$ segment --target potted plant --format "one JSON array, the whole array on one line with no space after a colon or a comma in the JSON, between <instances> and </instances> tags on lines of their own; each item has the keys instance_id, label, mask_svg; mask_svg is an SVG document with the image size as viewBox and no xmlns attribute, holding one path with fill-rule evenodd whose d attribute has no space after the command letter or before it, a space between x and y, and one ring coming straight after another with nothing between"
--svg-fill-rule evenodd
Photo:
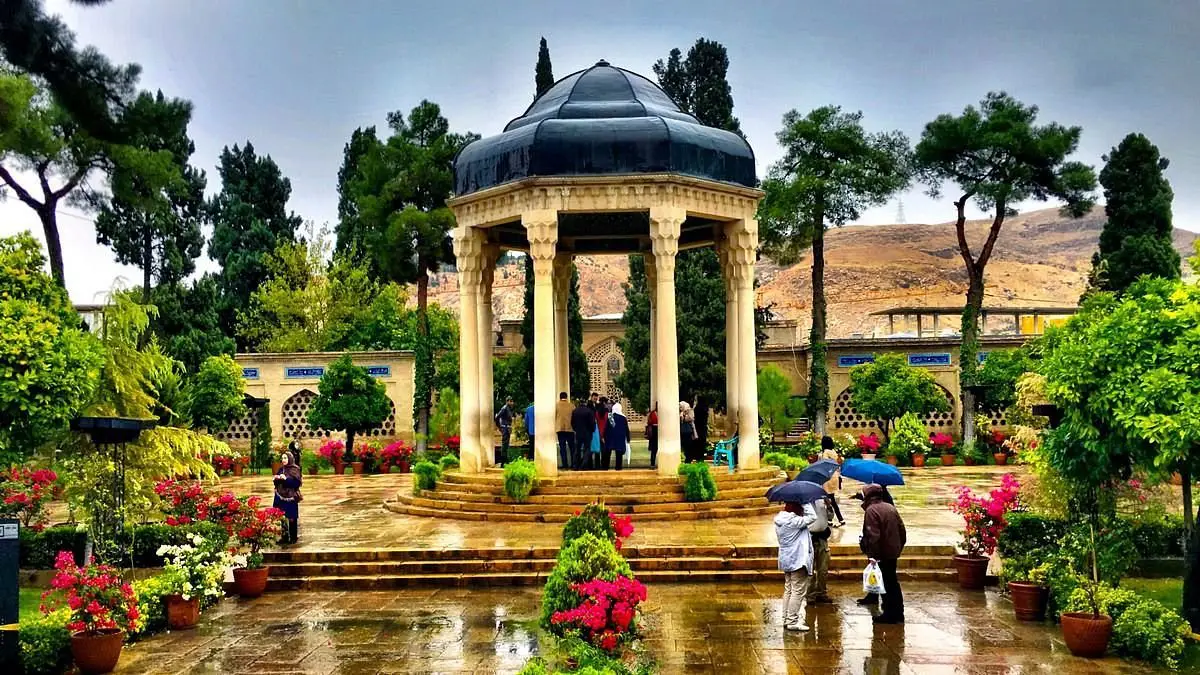
<instances>
[{"instance_id":1,"label":"potted plant","mask_svg":"<svg viewBox=\"0 0 1200 675\"><path fill-rule=\"evenodd\" d=\"M335 475L341 475L344 469L344 464L343 460L345 448L345 443L340 440L329 440L320 446L317 452L320 458L332 466Z\"/></svg>"},{"instance_id":2,"label":"potted plant","mask_svg":"<svg viewBox=\"0 0 1200 675\"><path fill-rule=\"evenodd\" d=\"M1008 459L1010 448L1008 436L1002 431L998 429L992 429L985 438L985 443L992 454L996 465L1006 465Z\"/></svg>"},{"instance_id":3,"label":"potted plant","mask_svg":"<svg viewBox=\"0 0 1200 675\"><path fill-rule=\"evenodd\" d=\"M1027 555L1019 555L1009 558L1004 558L1001 576L1007 588L1013 604L1014 614L1017 619L1023 621L1041 621L1045 619L1049 596L1047 581L1051 566L1047 563L1038 563Z\"/></svg>"},{"instance_id":4,"label":"potted plant","mask_svg":"<svg viewBox=\"0 0 1200 675\"><path fill-rule=\"evenodd\" d=\"M201 597L217 597L222 595L222 582L231 562L228 553L196 533L188 533L188 543L180 545L162 545L156 553L164 559L163 583L165 592L164 597L168 624L173 630L195 628L199 618Z\"/></svg>"},{"instance_id":5,"label":"potted plant","mask_svg":"<svg viewBox=\"0 0 1200 675\"><path fill-rule=\"evenodd\" d=\"M867 460L871 460L875 459L880 448L881 442L878 436L873 432L869 435L860 435L857 442L857 447L862 459Z\"/></svg>"},{"instance_id":6,"label":"potted plant","mask_svg":"<svg viewBox=\"0 0 1200 675\"><path fill-rule=\"evenodd\" d=\"M895 466L901 463L907 463L910 458L919 453L923 456L929 446L926 429L924 424L915 413L909 412L899 418L896 423L895 428L889 438L886 454L888 463Z\"/></svg>"},{"instance_id":7,"label":"potted plant","mask_svg":"<svg viewBox=\"0 0 1200 675\"><path fill-rule=\"evenodd\" d=\"M122 580L118 571L109 566L94 564L81 568L75 565L73 553L61 550L56 559L55 568L56 572L51 582L51 588L42 595L43 612L48 614L61 607L68 607L71 613L66 628L71 634L71 653L81 673L88 675L112 672L118 662L127 630L136 625L140 617L135 593L130 585Z\"/></svg>"},{"instance_id":8,"label":"potted plant","mask_svg":"<svg viewBox=\"0 0 1200 675\"><path fill-rule=\"evenodd\" d=\"M269 567L264 564L263 549L276 543L282 535L281 522L284 514L279 509L272 507L259 507L260 501L258 497L248 497L234 534L239 544L239 554L233 558L234 567L233 571L234 589L239 596L250 598L259 597L264 593L269 576Z\"/></svg>"},{"instance_id":9,"label":"potted plant","mask_svg":"<svg viewBox=\"0 0 1200 675\"><path fill-rule=\"evenodd\" d=\"M354 449L354 458L358 461L352 462L352 467L355 474L359 475L367 473L373 473L378 464L379 452L379 448L370 442L363 442Z\"/></svg>"},{"instance_id":10,"label":"potted plant","mask_svg":"<svg viewBox=\"0 0 1200 675\"><path fill-rule=\"evenodd\" d=\"M239 455L234 459L233 466L233 476L242 476L246 468L249 464L249 457L245 455Z\"/></svg>"},{"instance_id":11,"label":"potted plant","mask_svg":"<svg viewBox=\"0 0 1200 675\"><path fill-rule=\"evenodd\" d=\"M385 473L389 471L391 466L395 466L399 467L401 473L409 473L413 448L412 446L403 441L396 441L384 447L380 452L380 455L384 468Z\"/></svg>"},{"instance_id":12,"label":"potted plant","mask_svg":"<svg viewBox=\"0 0 1200 675\"><path fill-rule=\"evenodd\" d=\"M955 451L955 442L952 436L946 433L939 432L930 435L930 444L933 448L933 452L941 455L941 462L943 466L952 466L956 463L957 459Z\"/></svg>"},{"instance_id":13,"label":"potted plant","mask_svg":"<svg viewBox=\"0 0 1200 675\"><path fill-rule=\"evenodd\" d=\"M989 557L995 550L998 537L1005 524L1005 515L1018 503L1019 483L1012 474L1005 474L1002 479L1001 487L982 497L974 495L966 486L958 486L956 500L950 504L950 509L964 518L962 549L965 553L955 555L953 560L957 573L960 588L968 590L981 590L985 583Z\"/></svg>"},{"instance_id":14,"label":"potted plant","mask_svg":"<svg viewBox=\"0 0 1200 675\"><path fill-rule=\"evenodd\" d=\"M1081 577L1080 589L1084 595L1090 612L1062 612L1059 617L1065 643L1073 655L1086 658L1097 658L1103 656L1107 649L1113 630L1113 622L1112 617L1102 613L1099 598L1100 585L1097 558L1095 547L1095 526L1089 523L1090 542L1088 551L1091 565L1091 577Z\"/></svg>"}]
</instances>

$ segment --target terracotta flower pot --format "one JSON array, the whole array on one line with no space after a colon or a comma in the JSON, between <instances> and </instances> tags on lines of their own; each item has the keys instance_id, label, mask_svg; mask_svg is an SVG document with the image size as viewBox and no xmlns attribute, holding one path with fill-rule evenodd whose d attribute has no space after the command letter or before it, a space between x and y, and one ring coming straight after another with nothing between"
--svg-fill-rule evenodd
<instances>
[{"instance_id":1,"label":"terracotta flower pot","mask_svg":"<svg viewBox=\"0 0 1200 675\"><path fill-rule=\"evenodd\" d=\"M913 467L925 467L925 455L920 453L912 455L912 463Z\"/></svg>"},{"instance_id":2,"label":"terracotta flower pot","mask_svg":"<svg viewBox=\"0 0 1200 675\"><path fill-rule=\"evenodd\" d=\"M359 475L363 474L364 468L364 463L360 461L356 461L351 463L352 471L354 475Z\"/></svg>"},{"instance_id":3,"label":"terracotta flower pot","mask_svg":"<svg viewBox=\"0 0 1200 675\"><path fill-rule=\"evenodd\" d=\"M952 560L956 569L960 588L966 590L982 590L985 584L987 567L990 559L981 556L977 557L973 556L955 555Z\"/></svg>"},{"instance_id":4,"label":"terracotta flower pot","mask_svg":"<svg viewBox=\"0 0 1200 675\"><path fill-rule=\"evenodd\" d=\"M406 460L400 460L398 464L399 465L400 473L410 473L410 463Z\"/></svg>"},{"instance_id":5,"label":"terracotta flower pot","mask_svg":"<svg viewBox=\"0 0 1200 675\"><path fill-rule=\"evenodd\" d=\"M239 596L247 598L255 598L261 596L265 591L269 575L269 566L254 569L244 568L237 568L233 569L234 583L234 590Z\"/></svg>"},{"instance_id":6,"label":"terracotta flower pot","mask_svg":"<svg viewBox=\"0 0 1200 675\"><path fill-rule=\"evenodd\" d=\"M955 454L951 453L943 453L941 458L942 465L947 467L952 466L956 463L957 458Z\"/></svg>"},{"instance_id":7,"label":"terracotta flower pot","mask_svg":"<svg viewBox=\"0 0 1200 675\"><path fill-rule=\"evenodd\" d=\"M886 456L886 463L893 466L898 466L898 461L899 463L898 457L894 456Z\"/></svg>"},{"instance_id":8,"label":"terracotta flower pot","mask_svg":"<svg viewBox=\"0 0 1200 675\"><path fill-rule=\"evenodd\" d=\"M1013 603L1015 617L1019 620L1026 621L1042 621L1045 617L1048 601L1049 588L1037 584L1022 582L1009 582L1007 586Z\"/></svg>"},{"instance_id":9,"label":"terracotta flower pot","mask_svg":"<svg viewBox=\"0 0 1200 675\"><path fill-rule=\"evenodd\" d=\"M976 461L973 457L969 456L964 456L964 464L967 466L976 466Z\"/></svg>"},{"instance_id":10,"label":"terracotta flower pot","mask_svg":"<svg viewBox=\"0 0 1200 675\"><path fill-rule=\"evenodd\" d=\"M183 599L181 595L166 595L165 601L167 616L167 621L170 628L177 630L194 628L198 622L200 610L198 597L194 597L188 600Z\"/></svg>"},{"instance_id":11,"label":"terracotta flower pot","mask_svg":"<svg viewBox=\"0 0 1200 675\"><path fill-rule=\"evenodd\" d=\"M996 465L1001 466L1007 465L1008 455L1005 453L994 453L993 457Z\"/></svg>"},{"instance_id":12,"label":"terracotta flower pot","mask_svg":"<svg viewBox=\"0 0 1200 675\"><path fill-rule=\"evenodd\" d=\"M315 465L310 465L308 468L308 475L313 476L318 475L319 471L319 467Z\"/></svg>"},{"instance_id":13,"label":"terracotta flower pot","mask_svg":"<svg viewBox=\"0 0 1200 675\"><path fill-rule=\"evenodd\" d=\"M1113 624L1111 617L1104 615L1096 617L1089 613L1062 613L1060 619L1064 640L1068 648L1073 655L1086 658L1097 658L1103 656L1107 649L1112 634Z\"/></svg>"},{"instance_id":14,"label":"terracotta flower pot","mask_svg":"<svg viewBox=\"0 0 1200 675\"><path fill-rule=\"evenodd\" d=\"M233 476L242 476L244 471L243 465L239 463L235 463L233 466Z\"/></svg>"},{"instance_id":15,"label":"terracotta flower pot","mask_svg":"<svg viewBox=\"0 0 1200 675\"><path fill-rule=\"evenodd\" d=\"M333 471L335 475L342 475L344 471L344 463L340 461L332 462Z\"/></svg>"},{"instance_id":16,"label":"terracotta flower pot","mask_svg":"<svg viewBox=\"0 0 1200 675\"><path fill-rule=\"evenodd\" d=\"M98 675L114 671L119 659L126 633L118 629L108 629L90 632L84 630L71 635L71 652L79 671L85 675Z\"/></svg>"}]
</instances>

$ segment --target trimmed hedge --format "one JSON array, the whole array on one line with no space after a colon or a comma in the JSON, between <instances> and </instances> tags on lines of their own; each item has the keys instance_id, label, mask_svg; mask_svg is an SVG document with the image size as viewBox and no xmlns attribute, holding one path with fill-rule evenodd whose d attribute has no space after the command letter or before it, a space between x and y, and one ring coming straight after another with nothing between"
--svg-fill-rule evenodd
<instances>
[{"instance_id":1,"label":"trimmed hedge","mask_svg":"<svg viewBox=\"0 0 1200 675\"><path fill-rule=\"evenodd\" d=\"M70 635L66 628L70 612L64 608L49 615L20 621L18 638L20 645L21 671L27 675L62 675L71 665L73 659L70 649Z\"/></svg>"},{"instance_id":2,"label":"trimmed hedge","mask_svg":"<svg viewBox=\"0 0 1200 675\"><path fill-rule=\"evenodd\" d=\"M133 567L162 567L163 561L156 551L163 545L180 545L188 543L188 534L195 533L223 548L229 537L223 526L213 523L203 522L185 526L171 526L156 523L131 526L126 529L123 542L131 553ZM21 569L52 569L58 551L72 551L77 564L82 564L87 537L87 533L74 526L55 526L36 532L24 527L20 531L20 543L19 564ZM120 561L101 561L124 567L131 563L130 557Z\"/></svg>"},{"instance_id":3,"label":"trimmed hedge","mask_svg":"<svg viewBox=\"0 0 1200 675\"><path fill-rule=\"evenodd\" d=\"M539 483L535 464L529 460L519 459L506 464L503 470L504 489L507 496L518 502L525 502Z\"/></svg>"},{"instance_id":4,"label":"trimmed hedge","mask_svg":"<svg viewBox=\"0 0 1200 675\"><path fill-rule=\"evenodd\" d=\"M707 463L703 462L680 464L678 471L679 475L685 478L684 493L686 501L691 502L712 501L716 499L718 494L717 486Z\"/></svg>"},{"instance_id":5,"label":"trimmed hedge","mask_svg":"<svg viewBox=\"0 0 1200 675\"><path fill-rule=\"evenodd\" d=\"M412 471L414 475L413 484L413 493L419 495L422 490L432 490L436 489L436 482L442 478L442 470L441 465L427 460L423 460L414 465Z\"/></svg>"}]
</instances>

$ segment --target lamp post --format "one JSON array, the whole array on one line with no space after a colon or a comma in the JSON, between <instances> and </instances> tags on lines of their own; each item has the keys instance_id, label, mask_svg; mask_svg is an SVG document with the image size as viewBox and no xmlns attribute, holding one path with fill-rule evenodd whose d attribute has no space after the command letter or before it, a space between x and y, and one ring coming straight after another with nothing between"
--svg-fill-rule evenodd
<instances>
[{"instance_id":1,"label":"lamp post","mask_svg":"<svg viewBox=\"0 0 1200 675\"><path fill-rule=\"evenodd\" d=\"M157 427L157 420L149 419L96 416L74 418L69 425L72 431L88 435L91 441L101 453L109 456L113 465L112 490L112 501L108 504L101 504L93 508L92 527L85 550L84 565L89 564L93 547L98 541L101 545L112 542L121 547L120 538L124 530L125 461L127 445L137 440L143 431Z\"/></svg>"}]
</instances>

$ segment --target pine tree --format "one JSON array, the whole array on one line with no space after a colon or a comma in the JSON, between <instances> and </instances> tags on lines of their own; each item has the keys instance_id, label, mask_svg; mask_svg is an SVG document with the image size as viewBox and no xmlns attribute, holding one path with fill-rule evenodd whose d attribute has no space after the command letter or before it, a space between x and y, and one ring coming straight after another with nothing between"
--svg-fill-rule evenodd
<instances>
[{"instance_id":1,"label":"pine tree","mask_svg":"<svg viewBox=\"0 0 1200 675\"><path fill-rule=\"evenodd\" d=\"M1172 205L1173 191L1163 172L1169 165L1168 159L1160 155L1158 148L1140 133L1130 133L1104 157L1106 163L1099 176L1106 200L1105 211L1108 219L1100 235L1099 249L1093 258L1093 283L1101 290L1121 293L1143 274L1177 280L1180 276L1180 257L1173 245Z\"/></svg>"},{"instance_id":2,"label":"pine tree","mask_svg":"<svg viewBox=\"0 0 1200 675\"><path fill-rule=\"evenodd\" d=\"M356 129L344 147L342 165L339 169L337 179L338 203L338 221L335 231L336 238L335 255L349 255L356 259L367 257L369 233L364 230L352 186L352 182L358 173L359 166L368 152L379 143L375 126Z\"/></svg>"},{"instance_id":3,"label":"pine tree","mask_svg":"<svg viewBox=\"0 0 1200 675\"><path fill-rule=\"evenodd\" d=\"M538 58L535 69L535 83L536 89L535 98L539 97L552 87L555 81L553 74L549 51L546 39L541 37Z\"/></svg>"}]
</instances>

